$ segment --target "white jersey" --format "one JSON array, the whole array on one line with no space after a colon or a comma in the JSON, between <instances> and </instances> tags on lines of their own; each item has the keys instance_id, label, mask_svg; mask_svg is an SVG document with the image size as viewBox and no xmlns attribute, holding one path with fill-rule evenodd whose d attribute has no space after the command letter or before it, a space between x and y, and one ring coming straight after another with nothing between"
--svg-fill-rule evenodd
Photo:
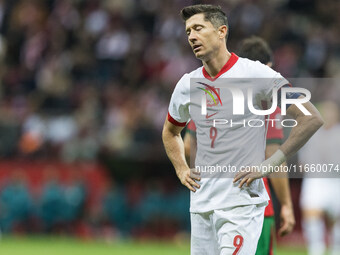
<instances>
[{"instance_id":1,"label":"white jersey","mask_svg":"<svg viewBox=\"0 0 340 255\"><path fill-rule=\"evenodd\" d=\"M169 107L168 120L177 126L184 126L191 118L196 123L197 153L195 166L231 166L238 170L243 166L259 165L265 158L265 127L253 127L243 124L251 120L253 126L264 121L264 116L252 114L245 101L244 115L233 115L233 99L231 94L220 90L220 104L215 107L208 107L206 116L198 114L193 114L201 111L201 105L190 100L192 89L189 81L195 78L206 78L207 86L214 86L221 78L240 79L237 85L247 99L247 88L253 89L253 102L255 109L264 109L260 102L268 102L272 96L271 92L273 88L277 89L288 83L280 74L263 64L239 57L232 53L230 59L214 79L210 78L205 69L201 67L188 74L184 75L177 84L171 98ZM229 178L224 177L214 178L202 178L200 183L201 187L195 193L191 193L191 202L190 211L199 213L241 205L258 204L265 202L269 199L262 179L255 180L249 187L238 188L238 183L233 184L233 176L237 173L233 173ZM212 130L212 118L219 119L225 119L235 124L231 126L225 125L219 125ZM262 78L262 82L256 82L257 78Z\"/></svg>"}]
</instances>

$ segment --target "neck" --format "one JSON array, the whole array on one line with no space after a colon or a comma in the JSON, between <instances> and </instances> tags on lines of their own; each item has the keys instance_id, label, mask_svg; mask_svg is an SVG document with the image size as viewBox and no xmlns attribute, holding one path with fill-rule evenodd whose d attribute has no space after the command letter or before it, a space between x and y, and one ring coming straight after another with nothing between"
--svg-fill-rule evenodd
<instances>
[{"instance_id":1,"label":"neck","mask_svg":"<svg viewBox=\"0 0 340 255\"><path fill-rule=\"evenodd\" d=\"M216 56L206 61L203 61L203 65L208 74L212 77L215 77L230 58L231 57L231 53L226 49L225 48L221 50L216 55Z\"/></svg>"}]
</instances>

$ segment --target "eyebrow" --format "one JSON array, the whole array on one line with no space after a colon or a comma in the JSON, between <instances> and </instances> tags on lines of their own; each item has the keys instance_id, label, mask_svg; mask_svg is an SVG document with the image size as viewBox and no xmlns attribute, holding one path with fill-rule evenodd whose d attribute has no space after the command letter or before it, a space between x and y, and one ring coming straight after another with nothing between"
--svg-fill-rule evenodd
<instances>
[{"instance_id":1,"label":"eyebrow","mask_svg":"<svg viewBox=\"0 0 340 255\"><path fill-rule=\"evenodd\" d=\"M186 28L185 32L186 31L187 32L192 28L194 28L200 26L204 27L204 25L202 24L194 24L190 27Z\"/></svg>"}]
</instances>

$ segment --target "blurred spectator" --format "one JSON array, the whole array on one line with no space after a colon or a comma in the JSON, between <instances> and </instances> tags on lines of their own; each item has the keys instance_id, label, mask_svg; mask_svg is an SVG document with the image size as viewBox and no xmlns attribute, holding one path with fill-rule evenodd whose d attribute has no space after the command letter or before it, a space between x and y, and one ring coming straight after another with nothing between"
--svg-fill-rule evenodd
<instances>
[{"instance_id":1,"label":"blurred spectator","mask_svg":"<svg viewBox=\"0 0 340 255\"><path fill-rule=\"evenodd\" d=\"M40 210L39 215L43 222L43 227L44 231L48 233L57 230L61 226L63 218L64 210L64 202L63 189L59 181L59 175L58 170L51 166L46 169L45 176L44 185L41 196L40 201Z\"/></svg>"},{"instance_id":2,"label":"blurred spectator","mask_svg":"<svg viewBox=\"0 0 340 255\"><path fill-rule=\"evenodd\" d=\"M74 169L70 171L71 173L69 179L64 186L63 192L64 200L63 221L67 225L71 231L71 226L82 218L85 205L86 196L87 194L85 184L81 175L82 173L76 170L79 169Z\"/></svg>"},{"instance_id":3,"label":"blurred spectator","mask_svg":"<svg viewBox=\"0 0 340 255\"><path fill-rule=\"evenodd\" d=\"M0 222L1 230L5 232L24 230L26 231L30 231L30 225L33 212L33 202L28 189L26 185L25 175L22 174L22 172L14 170L10 180L2 189L0 193Z\"/></svg>"},{"instance_id":4,"label":"blurred spectator","mask_svg":"<svg viewBox=\"0 0 340 255\"><path fill-rule=\"evenodd\" d=\"M103 207L104 213L109 223L114 227L116 234L119 234L125 236L131 231L131 226L129 226L129 221L128 217L130 212L127 209L127 202L124 188L120 187L116 184L112 183L105 195L103 199Z\"/></svg>"}]
</instances>

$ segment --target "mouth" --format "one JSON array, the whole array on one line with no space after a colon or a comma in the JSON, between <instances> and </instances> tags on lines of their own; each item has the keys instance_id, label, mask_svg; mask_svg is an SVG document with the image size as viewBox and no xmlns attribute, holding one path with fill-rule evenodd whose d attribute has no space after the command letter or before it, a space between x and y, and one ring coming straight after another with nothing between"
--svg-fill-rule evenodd
<instances>
[{"instance_id":1,"label":"mouth","mask_svg":"<svg viewBox=\"0 0 340 255\"><path fill-rule=\"evenodd\" d=\"M199 51L202 47L202 45L193 45L193 47L192 48L195 53Z\"/></svg>"}]
</instances>

